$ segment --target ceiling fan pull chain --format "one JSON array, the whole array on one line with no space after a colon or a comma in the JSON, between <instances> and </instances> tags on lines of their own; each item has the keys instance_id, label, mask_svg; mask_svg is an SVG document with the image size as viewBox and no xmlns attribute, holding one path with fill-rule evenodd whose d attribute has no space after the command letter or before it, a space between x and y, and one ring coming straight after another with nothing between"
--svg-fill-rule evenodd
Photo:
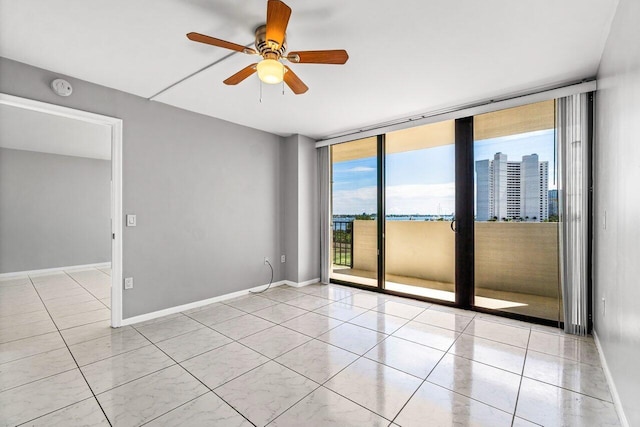
<instances>
[{"instance_id":1,"label":"ceiling fan pull chain","mask_svg":"<svg viewBox=\"0 0 640 427\"><path fill-rule=\"evenodd\" d=\"M260 83L260 95L259 102L262 103L262 88L263 84L261 80Z\"/></svg>"},{"instance_id":2,"label":"ceiling fan pull chain","mask_svg":"<svg viewBox=\"0 0 640 427\"><path fill-rule=\"evenodd\" d=\"M284 79L282 82L282 94L284 97L285 93L284 84Z\"/></svg>"}]
</instances>

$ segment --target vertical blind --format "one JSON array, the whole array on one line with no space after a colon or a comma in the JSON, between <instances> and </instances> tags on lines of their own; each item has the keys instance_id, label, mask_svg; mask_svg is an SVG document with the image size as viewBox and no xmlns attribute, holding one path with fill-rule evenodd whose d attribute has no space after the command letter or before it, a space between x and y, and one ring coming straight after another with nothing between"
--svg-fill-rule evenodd
<instances>
[{"instance_id":1,"label":"vertical blind","mask_svg":"<svg viewBox=\"0 0 640 427\"><path fill-rule=\"evenodd\" d=\"M560 221L560 275L563 299L564 321L564 332L579 335L586 335L588 328L588 299L588 273L589 181L590 158L589 153L588 105L587 94L577 94L557 99L556 124L558 169L559 173L558 188L558 197Z\"/></svg>"}]
</instances>

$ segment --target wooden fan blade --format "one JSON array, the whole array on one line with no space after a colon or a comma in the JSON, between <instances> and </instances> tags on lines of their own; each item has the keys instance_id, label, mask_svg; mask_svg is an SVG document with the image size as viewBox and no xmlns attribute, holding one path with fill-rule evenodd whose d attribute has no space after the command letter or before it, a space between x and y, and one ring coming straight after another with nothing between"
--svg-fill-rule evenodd
<instances>
[{"instance_id":1,"label":"wooden fan blade","mask_svg":"<svg viewBox=\"0 0 640 427\"><path fill-rule=\"evenodd\" d=\"M209 36L193 32L191 32L186 35L190 40L202 43L224 48L232 50L239 52L250 54L256 54L257 52L253 49L237 44Z\"/></svg>"},{"instance_id":2,"label":"wooden fan blade","mask_svg":"<svg viewBox=\"0 0 640 427\"><path fill-rule=\"evenodd\" d=\"M286 4L279 0L269 0L267 8L266 33L266 37L267 43L271 42L276 46L272 46L275 50L279 49L284 42L286 30L291 13L291 9Z\"/></svg>"},{"instance_id":3,"label":"wooden fan blade","mask_svg":"<svg viewBox=\"0 0 640 427\"><path fill-rule=\"evenodd\" d=\"M289 67L285 66L286 71L284 75L284 81L291 90L296 94L301 94L307 92L308 88L300 79Z\"/></svg>"},{"instance_id":4,"label":"wooden fan blade","mask_svg":"<svg viewBox=\"0 0 640 427\"><path fill-rule=\"evenodd\" d=\"M295 63L305 63L328 64L344 64L350 58L345 50L322 50L320 51L308 51L290 52L287 56L288 60Z\"/></svg>"},{"instance_id":5,"label":"wooden fan blade","mask_svg":"<svg viewBox=\"0 0 640 427\"><path fill-rule=\"evenodd\" d=\"M251 75L257 71L257 62L244 68L230 77L223 81L224 84L229 85L235 85L241 82Z\"/></svg>"}]
</instances>

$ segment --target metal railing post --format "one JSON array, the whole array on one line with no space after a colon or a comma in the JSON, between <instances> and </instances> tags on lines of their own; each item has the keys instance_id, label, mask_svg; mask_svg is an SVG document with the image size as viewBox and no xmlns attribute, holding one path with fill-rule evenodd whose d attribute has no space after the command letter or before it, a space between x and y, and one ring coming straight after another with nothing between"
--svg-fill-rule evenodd
<instances>
[{"instance_id":1,"label":"metal railing post","mask_svg":"<svg viewBox=\"0 0 640 427\"><path fill-rule=\"evenodd\" d=\"M350 248L350 261L349 265L352 270L353 268L353 261L354 237L353 222L348 223L349 233L349 238L350 244L349 242Z\"/></svg>"}]
</instances>

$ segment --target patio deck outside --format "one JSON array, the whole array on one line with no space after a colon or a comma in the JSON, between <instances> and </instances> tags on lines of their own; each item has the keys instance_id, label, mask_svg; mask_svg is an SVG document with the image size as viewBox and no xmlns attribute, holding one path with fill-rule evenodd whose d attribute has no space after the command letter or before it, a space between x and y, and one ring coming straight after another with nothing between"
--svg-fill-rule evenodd
<instances>
[{"instance_id":1,"label":"patio deck outside","mask_svg":"<svg viewBox=\"0 0 640 427\"><path fill-rule=\"evenodd\" d=\"M561 315L561 298L558 285L558 222L475 222L475 271L476 305L556 321ZM448 301L454 301L455 252L455 235L446 221L386 221L386 289ZM355 220L351 222L340 220L340 240L334 247L332 274L333 279L370 286L377 286L377 220Z\"/></svg>"}]
</instances>

